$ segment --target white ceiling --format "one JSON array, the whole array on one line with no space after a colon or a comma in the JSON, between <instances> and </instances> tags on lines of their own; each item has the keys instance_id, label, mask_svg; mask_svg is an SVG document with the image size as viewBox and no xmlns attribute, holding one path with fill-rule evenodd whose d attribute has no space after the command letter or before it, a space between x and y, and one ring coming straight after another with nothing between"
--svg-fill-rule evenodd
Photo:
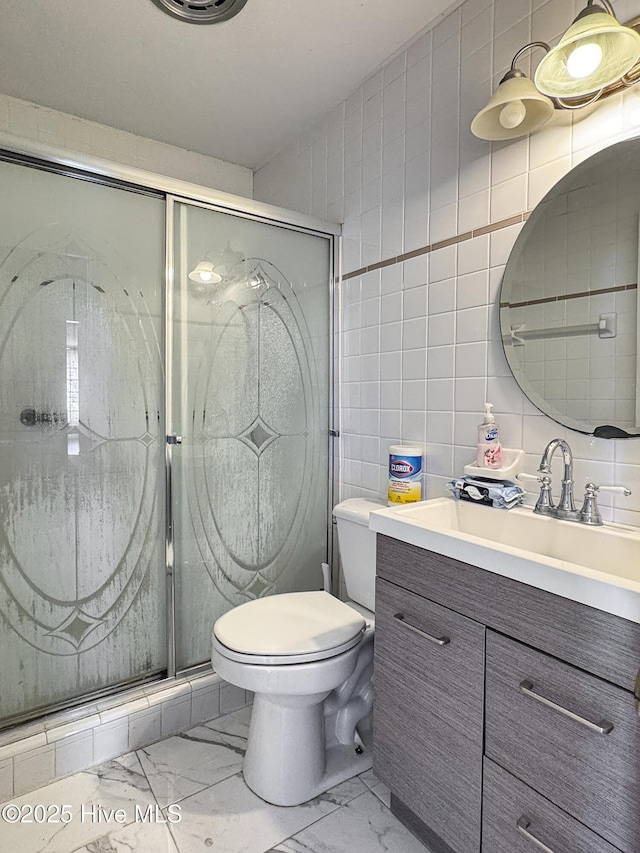
<instances>
[{"instance_id":1,"label":"white ceiling","mask_svg":"<svg viewBox=\"0 0 640 853\"><path fill-rule=\"evenodd\" d=\"M100 123L257 169L311 122L337 104L387 58L452 4L452 0L249 0L243 10L231 20L211 25L195 25L172 18L147 0L0 0L0 92Z\"/></svg>"}]
</instances>

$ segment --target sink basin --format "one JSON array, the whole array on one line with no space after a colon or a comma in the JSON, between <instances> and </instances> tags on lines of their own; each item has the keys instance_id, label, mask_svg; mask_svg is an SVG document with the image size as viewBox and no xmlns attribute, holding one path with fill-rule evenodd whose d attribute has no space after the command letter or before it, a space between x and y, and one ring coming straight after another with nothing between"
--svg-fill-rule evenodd
<instances>
[{"instance_id":1,"label":"sink basin","mask_svg":"<svg viewBox=\"0 0 640 853\"><path fill-rule=\"evenodd\" d=\"M519 507L507 511L445 497L371 512L369 526L376 532L496 573L640 623L640 532L637 528L616 524L593 527L534 514L531 508Z\"/></svg>"}]
</instances>

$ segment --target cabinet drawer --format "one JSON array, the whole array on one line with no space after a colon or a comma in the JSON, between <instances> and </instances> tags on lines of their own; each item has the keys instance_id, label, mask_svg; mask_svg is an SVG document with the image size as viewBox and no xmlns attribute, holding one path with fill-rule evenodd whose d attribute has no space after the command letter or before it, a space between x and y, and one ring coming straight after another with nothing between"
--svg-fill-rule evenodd
<instances>
[{"instance_id":1,"label":"cabinet drawer","mask_svg":"<svg viewBox=\"0 0 640 853\"><path fill-rule=\"evenodd\" d=\"M485 759L484 768L482 838L483 851L487 853L534 853L545 850L555 853L618 853L617 849L488 759Z\"/></svg>"},{"instance_id":2,"label":"cabinet drawer","mask_svg":"<svg viewBox=\"0 0 640 853\"><path fill-rule=\"evenodd\" d=\"M626 853L637 853L640 848L640 726L632 694L517 642L487 631L486 727L486 754L534 789Z\"/></svg>"},{"instance_id":3,"label":"cabinet drawer","mask_svg":"<svg viewBox=\"0 0 640 853\"><path fill-rule=\"evenodd\" d=\"M376 591L376 624L374 670L374 771L406 806L457 853L479 853L480 842L483 724L484 626L385 581L378 580Z\"/></svg>"}]
</instances>

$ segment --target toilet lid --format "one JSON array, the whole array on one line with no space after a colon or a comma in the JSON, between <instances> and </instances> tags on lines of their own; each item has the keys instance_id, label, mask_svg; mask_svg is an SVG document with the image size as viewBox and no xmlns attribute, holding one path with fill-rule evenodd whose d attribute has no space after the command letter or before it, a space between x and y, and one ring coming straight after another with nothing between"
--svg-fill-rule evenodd
<instances>
[{"instance_id":1,"label":"toilet lid","mask_svg":"<svg viewBox=\"0 0 640 853\"><path fill-rule=\"evenodd\" d=\"M219 618L214 625L214 636L227 648L239 653L263 657L294 656L315 656L319 653L342 647L357 640L365 628L365 620L357 611L326 592L315 591L273 595L245 603L231 610Z\"/></svg>"}]
</instances>

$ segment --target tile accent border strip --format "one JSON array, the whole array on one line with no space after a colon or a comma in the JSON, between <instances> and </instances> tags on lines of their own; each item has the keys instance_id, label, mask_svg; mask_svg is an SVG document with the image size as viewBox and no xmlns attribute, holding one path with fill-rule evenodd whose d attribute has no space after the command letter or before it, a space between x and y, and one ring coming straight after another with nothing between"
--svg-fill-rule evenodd
<instances>
[{"instance_id":1,"label":"tile accent border strip","mask_svg":"<svg viewBox=\"0 0 640 853\"><path fill-rule=\"evenodd\" d=\"M531 216L531 211L526 211L508 218L457 235L402 254L355 270L342 275L343 281L389 266L444 248L518 224L525 222Z\"/></svg>"},{"instance_id":2,"label":"tile accent border strip","mask_svg":"<svg viewBox=\"0 0 640 853\"><path fill-rule=\"evenodd\" d=\"M525 301L515 302L501 302L499 308L507 307L514 308L557 302L611 293L635 290L639 287L637 283L632 283L625 285L618 285L606 288L597 289L592 291L586 291L571 293Z\"/></svg>"}]
</instances>

